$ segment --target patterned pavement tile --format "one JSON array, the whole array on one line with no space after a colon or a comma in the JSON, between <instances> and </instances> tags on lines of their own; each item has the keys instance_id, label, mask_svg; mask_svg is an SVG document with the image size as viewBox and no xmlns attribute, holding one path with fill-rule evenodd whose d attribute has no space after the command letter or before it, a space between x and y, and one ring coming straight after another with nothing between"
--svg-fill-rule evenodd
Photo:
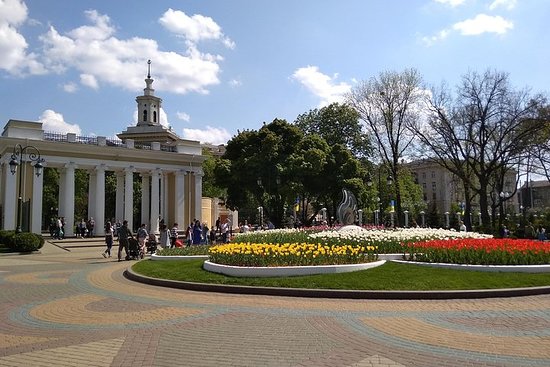
<instances>
[{"instance_id":1,"label":"patterned pavement tile","mask_svg":"<svg viewBox=\"0 0 550 367\"><path fill-rule=\"evenodd\" d=\"M100 257L98 247L67 252L46 249L42 254L0 257L0 366L293 366L370 367L435 366L498 366L503 367L550 366L550 295L494 299L411 301L320 299L208 293L156 287L129 281L121 274L132 263L111 261Z\"/></svg>"}]
</instances>

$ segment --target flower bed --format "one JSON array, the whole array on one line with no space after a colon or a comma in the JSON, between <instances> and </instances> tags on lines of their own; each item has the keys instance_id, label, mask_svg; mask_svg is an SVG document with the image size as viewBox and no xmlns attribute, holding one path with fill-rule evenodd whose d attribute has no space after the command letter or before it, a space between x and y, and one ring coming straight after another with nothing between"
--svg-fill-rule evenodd
<instances>
[{"instance_id":1,"label":"flower bed","mask_svg":"<svg viewBox=\"0 0 550 367\"><path fill-rule=\"evenodd\" d=\"M550 264L550 245L541 241L508 239L453 239L451 240L435 240L404 244L403 251L409 253L409 259L414 261L434 263L446 263L480 265L537 265Z\"/></svg>"},{"instance_id":2,"label":"flower bed","mask_svg":"<svg viewBox=\"0 0 550 367\"><path fill-rule=\"evenodd\" d=\"M303 266L330 265L368 263L377 260L376 248L372 246L348 245L336 246L332 246L320 244L302 243L284 243L280 244L260 243L233 243L229 244L221 245L211 247L209 251L209 260L214 263L234 266L253 267Z\"/></svg>"},{"instance_id":3,"label":"flower bed","mask_svg":"<svg viewBox=\"0 0 550 367\"><path fill-rule=\"evenodd\" d=\"M490 238L493 236L470 232L459 232L441 229L419 228L411 228L407 229L403 228L386 230L373 228L368 229L357 227L349 230L339 231L334 229L316 230L307 230L285 229L251 232L237 235L233 241L237 243L249 242L254 243L319 243L330 246L341 246L345 245L358 246L372 246L377 247L377 252L382 254L395 253L402 253L404 244L437 239L476 238Z\"/></svg>"}]
</instances>

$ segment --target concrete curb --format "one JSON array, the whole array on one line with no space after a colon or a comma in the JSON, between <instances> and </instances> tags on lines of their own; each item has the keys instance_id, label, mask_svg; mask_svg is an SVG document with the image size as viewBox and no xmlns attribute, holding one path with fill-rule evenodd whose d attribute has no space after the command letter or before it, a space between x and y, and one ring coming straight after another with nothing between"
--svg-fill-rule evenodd
<instances>
[{"instance_id":1,"label":"concrete curb","mask_svg":"<svg viewBox=\"0 0 550 367\"><path fill-rule=\"evenodd\" d=\"M337 265L296 266L259 267L232 266L214 263L206 260L203 264L204 270L229 276L240 277L270 277L293 276L300 276L322 274L332 274L356 271L370 269L384 264L387 260L379 260L368 263Z\"/></svg>"},{"instance_id":2,"label":"concrete curb","mask_svg":"<svg viewBox=\"0 0 550 367\"><path fill-rule=\"evenodd\" d=\"M529 296L545 294L550 294L550 287L511 288L505 289L471 290L433 291L379 291L312 289L238 286L177 281L149 277L141 275L128 268L123 273L126 278L133 281L156 286L205 292L212 292L240 294L319 298L362 299L380 299L413 300L459 299L491 298Z\"/></svg>"},{"instance_id":3,"label":"concrete curb","mask_svg":"<svg viewBox=\"0 0 550 367\"><path fill-rule=\"evenodd\" d=\"M391 260L394 262L402 264L424 266L445 269L474 271L493 272L509 272L532 273L546 273L550 272L550 264L546 265L483 265L461 264L433 263L403 260Z\"/></svg>"}]
</instances>

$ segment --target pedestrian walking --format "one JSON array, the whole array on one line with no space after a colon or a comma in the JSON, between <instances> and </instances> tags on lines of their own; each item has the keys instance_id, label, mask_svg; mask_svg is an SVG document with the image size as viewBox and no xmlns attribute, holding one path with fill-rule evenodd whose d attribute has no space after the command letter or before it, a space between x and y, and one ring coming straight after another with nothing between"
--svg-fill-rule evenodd
<instances>
[{"instance_id":1,"label":"pedestrian walking","mask_svg":"<svg viewBox=\"0 0 550 367\"><path fill-rule=\"evenodd\" d=\"M104 258L111 257L111 251L113 243L114 230L112 226L110 221L109 220L106 224L105 229L105 242L107 247L105 251L101 254Z\"/></svg>"},{"instance_id":2,"label":"pedestrian walking","mask_svg":"<svg viewBox=\"0 0 550 367\"><path fill-rule=\"evenodd\" d=\"M129 243L129 238L133 238L133 235L131 231L128 227L128 221L124 219L122 226L119 228L118 233L119 246L118 249L118 261L121 261L121 255L122 249L124 249L126 255L125 259L129 261L129 249L128 251Z\"/></svg>"}]
</instances>

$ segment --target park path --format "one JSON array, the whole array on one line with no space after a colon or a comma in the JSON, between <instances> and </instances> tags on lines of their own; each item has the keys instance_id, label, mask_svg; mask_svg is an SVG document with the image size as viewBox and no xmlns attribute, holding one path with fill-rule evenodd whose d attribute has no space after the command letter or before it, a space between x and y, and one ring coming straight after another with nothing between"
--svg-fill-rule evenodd
<instances>
[{"instance_id":1,"label":"park path","mask_svg":"<svg viewBox=\"0 0 550 367\"><path fill-rule=\"evenodd\" d=\"M66 251L46 243L41 254L0 256L0 366L322 366L550 366L550 296L461 300L344 300L242 295L198 292L157 287L133 282L123 277L123 271L132 263L101 258L102 248L89 246Z\"/></svg>"}]
</instances>

